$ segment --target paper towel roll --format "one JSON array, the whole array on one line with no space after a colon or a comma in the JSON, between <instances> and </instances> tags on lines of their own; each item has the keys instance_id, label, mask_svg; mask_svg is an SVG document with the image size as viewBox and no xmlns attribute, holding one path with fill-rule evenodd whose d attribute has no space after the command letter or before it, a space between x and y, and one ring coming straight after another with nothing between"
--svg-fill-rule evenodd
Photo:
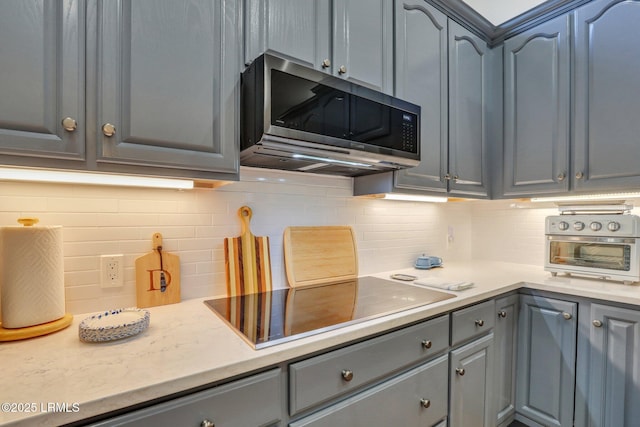
<instances>
[{"instance_id":1,"label":"paper towel roll","mask_svg":"<svg viewBox=\"0 0 640 427\"><path fill-rule=\"evenodd\" d=\"M1 228L0 274L1 308L2 328L23 328L56 320L65 316L63 245L62 226L48 226L30 227L5 227Z\"/></svg>"}]
</instances>

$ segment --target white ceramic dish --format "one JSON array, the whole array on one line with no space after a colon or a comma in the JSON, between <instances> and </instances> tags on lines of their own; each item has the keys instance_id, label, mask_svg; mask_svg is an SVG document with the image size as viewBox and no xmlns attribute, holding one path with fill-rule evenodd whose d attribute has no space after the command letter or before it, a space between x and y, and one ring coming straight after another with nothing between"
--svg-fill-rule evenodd
<instances>
[{"instance_id":1,"label":"white ceramic dish","mask_svg":"<svg viewBox=\"0 0 640 427\"><path fill-rule=\"evenodd\" d=\"M112 310L91 316L83 320L79 326L79 337L82 342L102 342L118 340L136 335L143 331L149 326L150 320L150 313L146 310L135 308L121 308L123 309Z\"/></svg>"}]
</instances>

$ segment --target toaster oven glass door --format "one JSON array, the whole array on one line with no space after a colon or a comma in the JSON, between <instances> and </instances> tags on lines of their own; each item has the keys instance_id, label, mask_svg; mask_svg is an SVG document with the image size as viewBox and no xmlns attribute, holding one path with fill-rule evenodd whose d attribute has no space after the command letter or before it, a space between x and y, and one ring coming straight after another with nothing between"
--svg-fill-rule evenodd
<instances>
[{"instance_id":1,"label":"toaster oven glass door","mask_svg":"<svg viewBox=\"0 0 640 427\"><path fill-rule=\"evenodd\" d=\"M585 272L591 269L598 269L618 271L630 271L631 269L633 247L636 239L591 238L587 237L566 238L568 237L558 237L556 241L553 237L549 237L549 258L548 262L552 265L584 268Z\"/></svg>"}]
</instances>

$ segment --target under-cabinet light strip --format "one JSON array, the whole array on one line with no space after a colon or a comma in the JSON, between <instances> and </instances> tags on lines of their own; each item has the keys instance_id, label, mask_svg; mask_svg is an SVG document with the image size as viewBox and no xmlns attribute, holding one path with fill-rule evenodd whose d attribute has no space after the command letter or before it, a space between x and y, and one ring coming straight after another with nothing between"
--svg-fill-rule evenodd
<instances>
[{"instance_id":1,"label":"under-cabinet light strip","mask_svg":"<svg viewBox=\"0 0 640 427\"><path fill-rule=\"evenodd\" d=\"M193 189L194 183L192 180L151 177L111 174L48 170L20 168L0 168L0 180L64 183L98 185L121 186L156 188L185 189Z\"/></svg>"},{"instance_id":2,"label":"under-cabinet light strip","mask_svg":"<svg viewBox=\"0 0 640 427\"><path fill-rule=\"evenodd\" d=\"M384 194L384 199L389 200L413 201L424 202L428 202L443 203L448 201L447 197L430 196L416 195L411 194L389 193Z\"/></svg>"},{"instance_id":3,"label":"under-cabinet light strip","mask_svg":"<svg viewBox=\"0 0 640 427\"><path fill-rule=\"evenodd\" d=\"M584 201L613 200L623 200L635 198L640 198L640 192L629 192L627 193L615 193L601 194L585 195L563 196L547 197L531 198L531 202L561 202Z\"/></svg>"}]
</instances>

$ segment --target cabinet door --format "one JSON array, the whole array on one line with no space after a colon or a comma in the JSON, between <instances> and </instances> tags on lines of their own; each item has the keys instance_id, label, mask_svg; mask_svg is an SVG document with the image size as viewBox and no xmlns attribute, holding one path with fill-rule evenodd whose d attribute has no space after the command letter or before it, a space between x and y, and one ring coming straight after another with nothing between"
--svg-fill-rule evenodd
<instances>
[{"instance_id":1,"label":"cabinet door","mask_svg":"<svg viewBox=\"0 0 640 427\"><path fill-rule=\"evenodd\" d=\"M245 64L249 64L262 53L269 52L293 60L309 67L330 71L330 37L331 33L330 0L245 0Z\"/></svg>"},{"instance_id":2,"label":"cabinet door","mask_svg":"<svg viewBox=\"0 0 640 427\"><path fill-rule=\"evenodd\" d=\"M519 303L519 295L516 294L496 300L496 306L497 318L494 330L495 355L494 362L494 397L496 405L496 425L500 425L510 419L515 413L516 368L517 346L517 334Z\"/></svg>"},{"instance_id":3,"label":"cabinet door","mask_svg":"<svg viewBox=\"0 0 640 427\"><path fill-rule=\"evenodd\" d=\"M489 79L493 78L490 51L485 42L452 20L449 20L449 159L450 191L454 193L487 196L486 184L487 162L487 132L485 106L489 104Z\"/></svg>"},{"instance_id":4,"label":"cabinet door","mask_svg":"<svg viewBox=\"0 0 640 427\"><path fill-rule=\"evenodd\" d=\"M391 94L393 90L393 3L388 0L333 0L333 69L334 75L341 76L352 82L364 85L383 92Z\"/></svg>"},{"instance_id":5,"label":"cabinet door","mask_svg":"<svg viewBox=\"0 0 640 427\"><path fill-rule=\"evenodd\" d=\"M334 427L338 426L361 427L416 426L432 426L437 425L447 416L447 393L448 361L445 355L370 389L355 395L342 402L290 424L290 427Z\"/></svg>"},{"instance_id":6,"label":"cabinet door","mask_svg":"<svg viewBox=\"0 0 640 427\"><path fill-rule=\"evenodd\" d=\"M577 303L531 296L522 296L520 303L516 403L516 411L536 422L546 426L571 427L573 423L577 321Z\"/></svg>"},{"instance_id":7,"label":"cabinet door","mask_svg":"<svg viewBox=\"0 0 640 427\"><path fill-rule=\"evenodd\" d=\"M591 353L589 375L590 379L588 403L589 417L589 427L629 427L636 426L640 417L640 353L640 311L594 304L591 308L591 319L592 323L590 335Z\"/></svg>"},{"instance_id":8,"label":"cabinet door","mask_svg":"<svg viewBox=\"0 0 640 427\"><path fill-rule=\"evenodd\" d=\"M575 54L575 188L579 190L608 190L637 189L640 184L640 164L638 150L638 136L640 132L640 121L637 114L640 109L640 87L637 82L640 71L640 2L631 0L621 1L599 0L579 8L575 13L576 27Z\"/></svg>"},{"instance_id":9,"label":"cabinet door","mask_svg":"<svg viewBox=\"0 0 640 427\"><path fill-rule=\"evenodd\" d=\"M447 66L447 17L423 0L395 0L395 96L421 106L421 163L416 167L395 172L395 187L402 189L429 189L446 192L447 184L444 178L447 171L448 117L447 112L448 99Z\"/></svg>"},{"instance_id":10,"label":"cabinet door","mask_svg":"<svg viewBox=\"0 0 640 427\"><path fill-rule=\"evenodd\" d=\"M17 157L3 157L2 163L7 163L43 166L56 166L55 160L72 160L80 168L85 157L84 133L85 129L84 104L84 31L85 14L84 1L44 1L3 0L0 4L0 123L0 154ZM64 130L62 122L64 118L69 118L65 123L70 129Z\"/></svg>"},{"instance_id":11,"label":"cabinet door","mask_svg":"<svg viewBox=\"0 0 640 427\"><path fill-rule=\"evenodd\" d=\"M495 425L495 415L493 411L492 393L493 361L493 332L486 336L470 343L451 352L450 395L450 404L449 427L491 427Z\"/></svg>"},{"instance_id":12,"label":"cabinet door","mask_svg":"<svg viewBox=\"0 0 640 427\"><path fill-rule=\"evenodd\" d=\"M569 16L563 16L538 26L506 41L504 48L504 130L504 196L515 196L568 191L569 186L570 82L570 49L569 34L571 21Z\"/></svg>"},{"instance_id":13,"label":"cabinet door","mask_svg":"<svg viewBox=\"0 0 640 427\"><path fill-rule=\"evenodd\" d=\"M98 39L90 41L89 50L97 47L95 93L95 127L89 136L97 141L97 168L114 169L104 164L131 165L134 172L145 166L163 167L177 175L180 169L192 171L234 173L238 170L237 108L241 49L237 48L240 11L236 0L191 0L185 3L166 0L102 0L94 4ZM108 123L115 128L115 134L111 134Z\"/></svg>"}]
</instances>

